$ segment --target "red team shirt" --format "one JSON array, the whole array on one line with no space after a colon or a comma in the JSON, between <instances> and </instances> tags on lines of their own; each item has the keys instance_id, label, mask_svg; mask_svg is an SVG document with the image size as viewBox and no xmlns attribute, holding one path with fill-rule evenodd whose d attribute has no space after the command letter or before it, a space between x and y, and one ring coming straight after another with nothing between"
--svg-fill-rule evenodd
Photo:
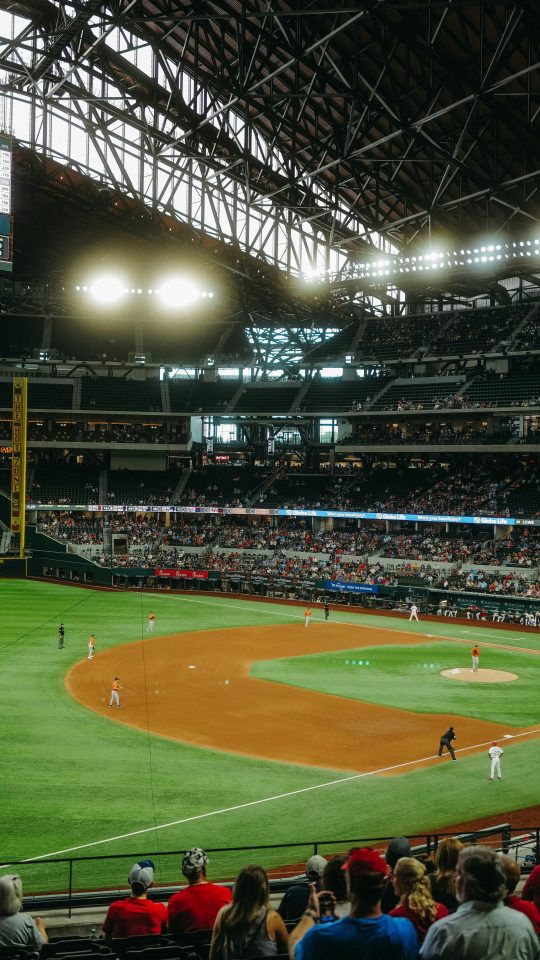
<instances>
[{"instance_id":1,"label":"red team shirt","mask_svg":"<svg viewBox=\"0 0 540 960\"><path fill-rule=\"evenodd\" d=\"M231 889L212 883L204 883L202 884L194 884L175 894L170 898L168 906L168 914L169 930L177 935L184 932L212 929L218 912L225 905L230 903L232 899Z\"/></svg>"},{"instance_id":2,"label":"red team shirt","mask_svg":"<svg viewBox=\"0 0 540 960\"><path fill-rule=\"evenodd\" d=\"M401 903L390 912L390 916L406 918L412 922L417 932L420 944L424 942L430 924L425 922L416 912L411 909L407 903ZM449 910L442 904L436 902L437 911L434 922L448 916Z\"/></svg>"},{"instance_id":3,"label":"red team shirt","mask_svg":"<svg viewBox=\"0 0 540 960\"><path fill-rule=\"evenodd\" d=\"M121 939L133 936L159 935L167 930L167 909L163 903L155 903L148 899L138 899L129 897L124 900L112 902L103 925L103 930L107 939Z\"/></svg>"}]
</instances>

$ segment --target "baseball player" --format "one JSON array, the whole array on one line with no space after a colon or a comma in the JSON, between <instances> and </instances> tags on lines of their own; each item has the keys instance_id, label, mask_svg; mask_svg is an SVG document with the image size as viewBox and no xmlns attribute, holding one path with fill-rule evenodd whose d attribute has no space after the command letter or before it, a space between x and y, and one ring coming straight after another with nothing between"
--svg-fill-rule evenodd
<instances>
[{"instance_id":1,"label":"baseball player","mask_svg":"<svg viewBox=\"0 0 540 960\"><path fill-rule=\"evenodd\" d=\"M328 601L324 601L324 617L325 621L328 621L329 617L330 609Z\"/></svg>"},{"instance_id":2,"label":"baseball player","mask_svg":"<svg viewBox=\"0 0 540 960\"><path fill-rule=\"evenodd\" d=\"M452 741L457 739L454 732L454 728L451 726L440 738L438 756L441 757L444 747L447 748L451 756L452 761L456 761L455 753L452 745Z\"/></svg>"},{"instance_id":3,"label":"baseball player","mask_svg":"<svg viewBox=\"0 0 540 960\"><path fill-rule=\"evenodd\" d=\"M155 615L152 611L149 613L147 627L147 632L153 632L154 628L155 619Z\"/></svg>"},{"instance_id":4,"label":"baseball player","mask_svg":"<svg viewBox=\"0 0 540 960\"><path fill-rule=\"evenodd\" d=\"M61 623L59 627L58 634L58 645L59 649L63 649L64 647L64 639L65 631L63 623Z\"/></svg>"},{"instance_id":5,"label":"baseball player","mask_svg":"<svg viewBox=\"0 0 540 960\"><path fill-rule=\"evenodd\" d=\"M95 644L95 639L94 634L91 634L89 638L88 645L88 660L92 660L93 659Z\"/></svg>"},{"instance_id":6,"label":"baseball player","mask_svg":"<svg viewBox=\"0 0 540 960\"><path fill-rule=\"evenodd\" d=\"M489 748L488 752L491 762L491 767L489 780L493 781L496 775L498 779L502 779L500 760L504 752L502 748L498 746L497 742L493 742L491 747Z\"/></svg>"},{"instance_id":7,"label":"baseball player","mask_svg":"<svg viewBox=\"0 0 540 960\"><path fill-rule=\"evenodd\" d=\"M419 621L418 614L418 608L417 606L414 602L411 606L410 611L409 622L413 620Z\"/></svg>"},{"instance_id":8,"label":"baseball player","mask_svg":"<svg viewBox=\"0 0 540 960\"><path fill-rule=\"evenodd\" d=\"M475 644L471 651L472 661L472 668L473 672L477 672L478 670L480 651L478 645Z\"/></svg>"},{"instance_id":9,"label":"baseball player","mask_svg":"<svg viewBox=\"0 0 540 960\"><path fill-rule=\"evenodd\" d=\"M116 677L113 679L109 705L109 707L116 706L117 708L121 708L119 692L122 688L122 686L118 677Z\"/></svg>"},{"instance_id":10,"label":"baseball player","mask_svg":"<svg viewBox=\"0 0 540 960\"><path fill-rule=\"evenodd\" d=\"M309 626L311 617L311 611L308 607L305 611L305 625L306 629Z\"/></svg>"}]
</instances>

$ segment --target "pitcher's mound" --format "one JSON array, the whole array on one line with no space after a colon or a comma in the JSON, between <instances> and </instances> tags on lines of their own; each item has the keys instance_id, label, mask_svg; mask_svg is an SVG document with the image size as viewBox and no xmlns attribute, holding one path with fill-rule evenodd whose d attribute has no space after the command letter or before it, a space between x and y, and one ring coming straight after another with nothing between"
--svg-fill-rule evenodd
<instances>
[{"instance_id":1,"label":"pitcher's mound","mask_svg":"<svg viewBox=\"0 0 540 960\"><path fill-rule=\"evenodd\" d=\"M479 669L475 672L470 669L453 668L448 670L441 671L441 675L449 679L475 683L493 683L510 682L518 679L518 675L510 672L486 669Z\"/></svg>"}]
</instances>

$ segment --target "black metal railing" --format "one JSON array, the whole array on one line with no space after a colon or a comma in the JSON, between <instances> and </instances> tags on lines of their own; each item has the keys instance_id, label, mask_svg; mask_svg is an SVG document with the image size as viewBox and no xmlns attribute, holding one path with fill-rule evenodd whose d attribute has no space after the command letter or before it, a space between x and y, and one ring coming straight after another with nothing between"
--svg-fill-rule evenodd
<instances>
[{"instance_id":1,"label":"black metal railing","mask_svg":"<svg viewBox=\"0 0 540 960\"><path fill-rule=\"evenodd\" d=\"M180 864L184 850L158 851L140 850L129 853L60 858L48 857L22 860L8 857L0 857L0 872L12 871L22 874L25 892L25 908L33 912L54 909L67 909L70 917L75 908L105 906L128 891L127 877L130 864L150 857L155 863L159 886L152 888L150 895L152 899L165 900L180 887ZM307 840L286 843L207 848L212 880L231 884L239 869L248 862L261 862L270 874L272 889L276 892L290 884L291 878L303 873L305 861L313 854L330 855L359 846L373 846L385 848L391 837L357 837L350 838ZM458 836L465 844L487 843L506 853L514 853L517 860L521 847L530 849L535 862L540 863L540 826L522 827L505 822L482 829L459 833L442 831L409 835L413 854L434 854L441 838ZM111 882L112 877L126 877L125 885L115 887Z\"/></svg>"}]
</instances>

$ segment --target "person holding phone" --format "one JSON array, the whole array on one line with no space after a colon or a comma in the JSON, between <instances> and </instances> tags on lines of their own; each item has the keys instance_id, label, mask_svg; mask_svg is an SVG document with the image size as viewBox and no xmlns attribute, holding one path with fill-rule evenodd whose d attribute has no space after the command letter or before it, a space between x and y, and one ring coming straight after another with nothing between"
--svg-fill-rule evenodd
<instances>
[{"instance_id":1,"label":"person holding phone","mask_svg":"<svg viewBox=\"0 0 540 960\"><path fill-rule=\"evenodd\" d=\"M319 898L325 897L326 891L317 894L313 886L307 909L290 935L289 942L289 960L356 960L363 956L392 958L392 960L418 960L418 939L414 926L407 918L390 916L382 913L381 900L385 885L387 866L380 854L371 848L356 848L351 851L344 868L351 900L351 911L349 916L330 923L320 923L320 907Z\"/></svg>"}]
</instances>

